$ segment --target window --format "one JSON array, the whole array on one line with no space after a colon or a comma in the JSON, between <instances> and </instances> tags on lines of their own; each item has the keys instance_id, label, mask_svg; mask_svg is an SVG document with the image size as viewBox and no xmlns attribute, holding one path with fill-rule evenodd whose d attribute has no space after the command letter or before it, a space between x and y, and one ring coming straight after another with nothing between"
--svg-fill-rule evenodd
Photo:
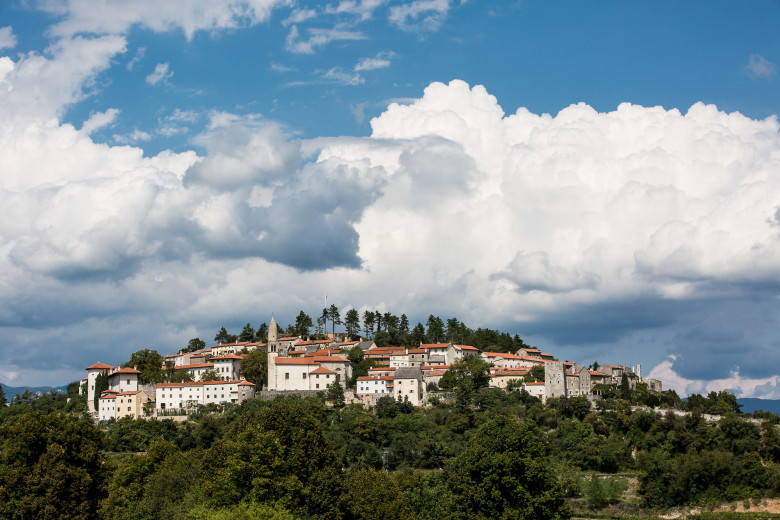
<instances>
[{"instance_id":1,"label":"window","mask_svg":"<svg viewBox=\"0 0 780 520\"><path fill-rule=\"evenodd\" d=\"M285 379L289 379L289 373L285 373Z\"/></svg>"},{"instance_id":2,"label":"window","mask_svg":"<svg viewBox=\"0 0 780 520\"><path fill-rule=\"evenodd\" d=\"M131 410L131 407L128 407L128 412L132 411Z\"/></svg>"},{"instance_id":3,"label":"window","mask_svg":"<svg viewBox=\"0 0 780 520\"><path fill-rule=\"evenodd\" d=\"M318 384L316 384L316 388L319 389L320 385Z\"/></svg>"},{"instance_id":4,"label":"window","mask_svg":"<svg viewBox=\"0 0 780 520\"><path fill-rule=\"evenodd\" d=\"M306 379L307 378L307 374L305 373L302 374L302 379Z\"/></svg>"}]
</instances>

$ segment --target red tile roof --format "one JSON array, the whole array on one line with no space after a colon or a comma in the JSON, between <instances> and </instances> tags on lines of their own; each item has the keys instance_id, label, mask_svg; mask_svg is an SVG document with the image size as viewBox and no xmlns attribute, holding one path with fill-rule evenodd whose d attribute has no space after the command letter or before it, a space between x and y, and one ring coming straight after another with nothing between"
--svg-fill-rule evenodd
<instances>
[{"instance_id":1,"label":"red tile roof","mask_svg":"<svg viewBox=\"0 0 780 520\"><path fill-rule=\"evenodd\" d=\"M113 372L109 374L109 377L111 377L118 374L141 374L142 372L133 368L125 367Z\"/></svg>"},{"instance_id":2,"label":"red tile roof","mask_svg":"<svg viewBox=\"0 0 780 520\"><path fill-rule=\"evenodd\" d=\"M341 363L349 363L349 360L341 356L336 356L330 355L332 356L320 356L318 357L318 361L324 363L336 362Z\"/></svg>"},{"instance_id":3,"label":"red tile roof","mask_svg":"<svg viewBox=\"0 0 780 520\"><path fill-rule=\"evenodd\" d=\"M422 349L446 348L448 347L452 344L450 343L435 343L433 344L421 344L418 348Z\"/></svg>"},{"instance_id":4,"label":"red tile roof","mask_svg":"<svg viewBox=\"0 0 780 520\"><path fill-rule=\"evenodd\" d=\"M513 359L518 360L522 359L522 357L514 354L509 353L489 352L483 352L482 354L486 356L487 357L495 357L499 356L503 358L504 359Z\"/></svg>"},{"instance_id":5,"label":"red tile roof","mask_svg":"<svg viewBox=\"0 0 780 520\"><path fill-rule=\"evenodd\" d=\"M336 374L336 372L321 366L316 369L310 372L312 374Z\"/></svg>"},{"instance_id":6,"label":"red tile roof","mask_svg":"<svg viewBox=\"0 0 780 520\"><path fill-rule=\"evenodd\" d=\"M177 370L181 370L197 368L203 368L212 367L215 365L212 363L202 363L200 364L184 365L173 367Z\"/></svg>"},{"instance_id":7,"label":"red tile roof","mask_svg":"<svg viewBox=\"0 0 780 520\"><path fill-rule=\"evenodd\" d=\"M115 368L115 367L98 362L86 368L86 370L101 369L111 369Z\"/></svg>"}]
</instances>

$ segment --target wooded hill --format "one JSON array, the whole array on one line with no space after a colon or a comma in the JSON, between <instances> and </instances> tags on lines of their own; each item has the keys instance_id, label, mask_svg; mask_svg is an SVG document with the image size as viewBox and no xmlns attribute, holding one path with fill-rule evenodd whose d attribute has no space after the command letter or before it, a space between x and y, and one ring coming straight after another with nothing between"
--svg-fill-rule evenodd
<instances>
[{"instance_id":1,"label":"wooded hill","mask_svg":"<svg viewBox=\"0 0 780 520\"><path fill-rule=\"evenodd\" d=\"M222 410L206 409L182 425L169 420L120 420L104 430L79 417L73 405L48 397L0 408L0 518L221 519L264 518L407 519L568 518L575 508L598 510L612 502L627 502L621 487L612 485L616 479L593 478L589 475L633 474L638 478L637 497L629 507L633 515L683 504L766 498L780 494L780 437L775 414L759 414L764 422L745 421L733 396L724 392L682 401L666 392L665 405L690 409L688 416L632 408L630 399L606 398L592 407L585 398L551 399L545 405L523 392L505 392L462 382L453 391L453 401L419 409L386 396L372 409L332 406L323 399L280 398L270 401L255 399ZM723 412L719 421L705 421L701 412Z\"/></svg>"}]
</instances>

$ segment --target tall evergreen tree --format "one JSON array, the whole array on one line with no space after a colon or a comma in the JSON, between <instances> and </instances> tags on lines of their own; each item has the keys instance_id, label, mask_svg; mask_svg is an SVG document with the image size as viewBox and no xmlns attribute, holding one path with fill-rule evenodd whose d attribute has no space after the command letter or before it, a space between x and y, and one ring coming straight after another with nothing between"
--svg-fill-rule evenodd
<instances>
[{"instance_id":1,"label":"tall evergreen tree","mask_svg":"<svg viewBox=\"0 0 780 520\"><path fill-rule=\"evenodd\" d=\"M399 333L405 336L409 335L410 331L409 325L409 321L406 315L402 314L400 318L399 327Z\"/></svg>"},{"instance_id":2,"label":"tall evergreen tree","mask_svg":"<svg viewBox=\"0 0 780 520\"><path fill-rule=\"evenodd\" d=\"M251 327L250 323L246 323L246 324L239 335L238 340L242 342L248 342L253 340L255 336L255 331L253 327Z\"/></svg>"},{"instance_id":3,"label":"tall evergreen tree","mask_svg":"<svg viewBox=\"0 0 780 520\"><path fill-rule=\"evenodd\" d=\"M446 340L456 343L460 343L464 340L460 337L460 321L455 317L447 319L446 330Z\"/></svg>"},{"instance_id":4,"label":"tall evergreen tree","mask_svg":"<svg viewBox=\"0 0 780 520\"><path fill-rule=\"evenodd\" d=\"M374 334L375 321L375 317L373 311L366 310L363 315L363 319L364 329L367 337L372 338Z\"/></svg>"},{"instance_id":5,"label":"tall evergreen tree","mask_svg":"<svg viewBox=\"0 0 780 520\"><path fill-rule=\"evenodd\" d=\"M323 329L323 333L324 335L327 331L327 325L328 321L330 318L330 313L328 308L323 308L322 313L320 317L320 319L318 319L318 325L320 320L322 321Z\"/></svg>"},{"instance_id":6,"label":"tall evergreen tree","mask_svg":"<svg viewBox=\"0 0 780 520\"><path fill-rule=\"evenodd\" d=\"M410 335L410 341L412 345L418 345L422 343L425 343L427 339L425 334L425 330L424 326L419 322L413 329Z\"/></svg>"},{"instance_id":7,"label":"tall evergreen tree","mask_svg":"<svg viewBox=\"0 0 780 520\"><path fill-rule=\"evenodd\" d=\"M312 318L308 315L302 310L301 310L296 318L296 322L295 326L297 335L304 337L309 335L310 329L313 325Z\"/></svg>"},{"instance_id":8,"label":"tall evergreen tree","mask_svg":"<svg viewBox=\"0 0 780 520\"><path fill-rule=\"evenodd\" d=\"M338 324L343 324L340 316L339 309L334 305L336 304L331 304L327 311L329 317L331 321L332 327L332 332L335 336L335 326Z\"/></svg>"},{"instance_id":9,"label":"tall evergreen tree","mask_svg":"<svg viewBox=\"0 0 780 520\"><path fill-rule=\"evenodd\" d=\"M427 330L426 335L429 340L433 343L437 343L441 342L444 338L444 327L443 322L440 318L435 316L431 314L427 321Z\"/></svg>"},{"instance_id":10,"label":"tall evergreen tree","mask_svg":"<svg viewBox=\"0 0 780 520\"><path fill-rule=\"evenodd\" d=\"M356 309L352 308L346 312L344 321L345 329L347 333L351 339L355 340L359 339L360 323L360 317L359 313Z\"/></svg>"},{"instance_id":11,"label":"tall evergreen tree","mask_svg":"<svg viewBox=\"0 0 780 520\"><path fill-rule=\"evenodd\" d=\"M264 321L257 330L255 337L255 341L259 342L263 342L267 341L268 331L268 326Z\"/></svg>"},{"instance_id":12,"label":"tall evergreen tree","mask_svg":"<svg viewBox=\"0 0 780 520\"><path fill-rule=\"evenodd\" d=\"M188 345L185 350L189 352L194 352L201 349L204 349L206 346L205 342L199 338L193 338L189 340Z\"/></svg>"},{"instance_id":13,"label":"tall evergreen tree","mask_svg":"<svg viewBox=\"0 0 780 520\"><path fill-rule=\"evenodd\" d=\"M227 330L224 326L222 326L215 336L214 341L221 344L222 343L229 343L229 338L230 336Z\"/></svg>"},{"instance_id":14,"label":"tall evergreen tree","mask_svg":"<svg viewBox=\"0 0 780 520\"><path fill-rule=\"evenodd\" d=\"M0 406L5 406L7 403L7 398L6 398L4 390L1 384L0 385Z\"/></svg>"}]
</instances>

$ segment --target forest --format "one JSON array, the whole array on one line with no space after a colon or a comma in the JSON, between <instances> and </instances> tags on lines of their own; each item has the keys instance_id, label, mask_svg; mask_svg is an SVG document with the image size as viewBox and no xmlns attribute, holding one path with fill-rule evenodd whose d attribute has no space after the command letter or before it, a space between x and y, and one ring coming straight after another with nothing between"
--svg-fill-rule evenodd
<instances>
[{"instance_id":1,"label":"forest","mask_svg":"<svg viewBox=\"0 0 780 520\"><path fill-rule=\"evenodd\" d=\"M769 413L741 414L734 396L725 391L681 400L672 392L663 393L659 410L636 406L644 396L618 391L592 405L586 398L550 399L544 404L522 391L507 392L482 386L464 375L453 388L451 397L420 409L386 396L372 410L321 398L280 397L273 400L252 399L238 406L206 407L182 425L171 420L124 419L100 428L83 415L83 401L74 382L66 394L15 396L10 406L0 406L0 518L17 519L374 519L536 519L648 517L681 505L714 505L726 501L754 502L780 494L780 439L777 416ZM719 420L704 420L708 413L719 413Z\"/></svg>"}]
</instances>

